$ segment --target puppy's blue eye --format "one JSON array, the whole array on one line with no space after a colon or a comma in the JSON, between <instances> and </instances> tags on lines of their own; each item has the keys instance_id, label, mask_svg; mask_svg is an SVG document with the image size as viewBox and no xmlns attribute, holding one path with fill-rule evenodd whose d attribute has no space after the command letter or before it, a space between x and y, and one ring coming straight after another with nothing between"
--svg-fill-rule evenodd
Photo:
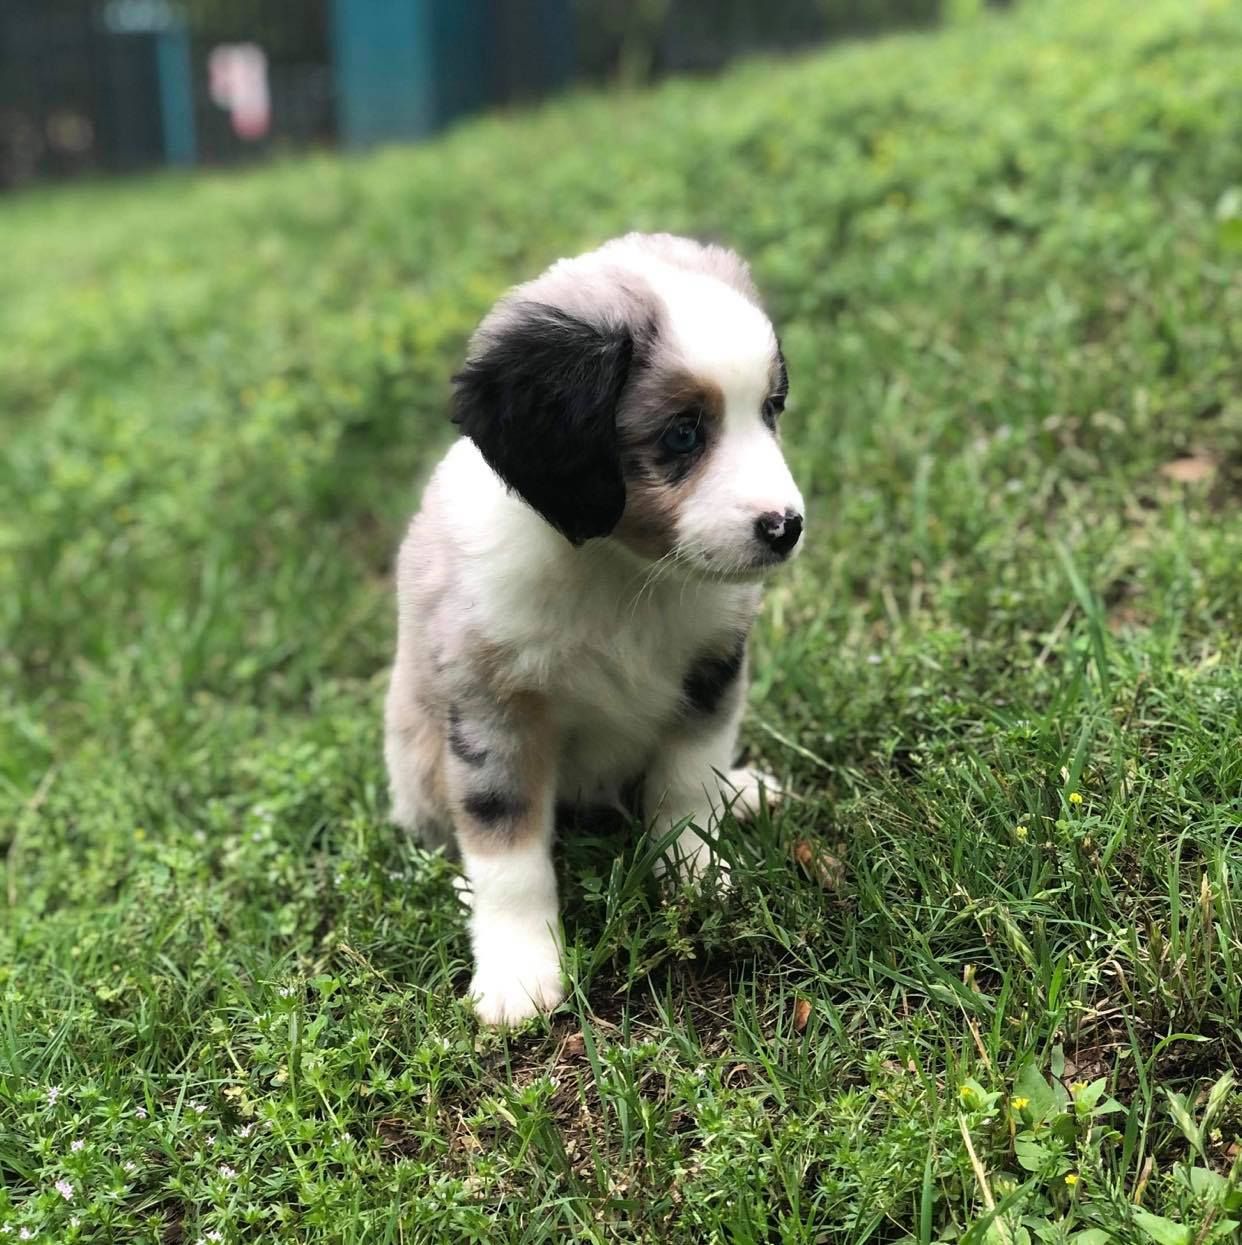
<instances>
[{"instance_id":1,"label":"puppy's blue eye","mask_svg":"<svg viewBox=\"0 0 1242 1245\"><path fill-rule=\"evenodd\" d=\"M703 442L703 433L698 415L685 415L677 418L667 427L661 438L663 446L672 453L679 455L692 453Z\"/></svg>"}]
</instances>

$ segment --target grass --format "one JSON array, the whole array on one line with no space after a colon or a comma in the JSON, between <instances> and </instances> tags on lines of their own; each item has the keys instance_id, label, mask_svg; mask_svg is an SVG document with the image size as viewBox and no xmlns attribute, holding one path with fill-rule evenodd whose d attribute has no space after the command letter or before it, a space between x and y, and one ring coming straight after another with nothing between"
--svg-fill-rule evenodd
<instances>
[{"instance_id":1,"label":"grass","mask_svg":"<svg viewBox=\"0 0 1242 1245\"><path fill-rule=\"evenodd\" d=\"M1242 10L1225 3L1050 0L995 17L621 97L576 97L527 116L482 120L422 149L284 163L259 171L40 191L0 202L0 834L7 860L0 953L0 1232L38 1241L543 1242L1211 1242L1238 1239L1242 1099L1230 1076L1242 1055L1242 97ZM447 442L446 386L472 324L507 284L630 226L723 236L749 254L779 322L793 382L786 443L813 510L808 554L771 591L757 643L748 744L801 798L727 841L737 887L725 904L660 891L649 875L650 841L583 827L560 850L574 996L550 1021L510 1035L479 1031L460 1000L469 954L449 866L387 828L377 724L393 629L388 567L418 481Z\"/></svg>"}]
</instances>

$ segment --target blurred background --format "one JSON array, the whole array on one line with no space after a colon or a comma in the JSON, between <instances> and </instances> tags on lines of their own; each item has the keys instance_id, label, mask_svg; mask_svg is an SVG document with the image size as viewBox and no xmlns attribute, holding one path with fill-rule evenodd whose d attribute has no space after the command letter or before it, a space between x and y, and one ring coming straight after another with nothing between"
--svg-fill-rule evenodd
<instances>
[{"instance_id":1,"label":"blurred background","mask_svg":"<svg viewBox=\"0 0 1242 1245\"><path fill-rule=\"evenodd\" d=\"M275 151L332 145L355 148L428 136L466 115L547 96L577 81L637 84L676 72L710 72L745 53L783 50L897 27L932 24L972 0L340 0L5 0L0 9L0 189L42 179L129 172L166 165L217 165L264 158Z\"/></svg>"}]
</instances>

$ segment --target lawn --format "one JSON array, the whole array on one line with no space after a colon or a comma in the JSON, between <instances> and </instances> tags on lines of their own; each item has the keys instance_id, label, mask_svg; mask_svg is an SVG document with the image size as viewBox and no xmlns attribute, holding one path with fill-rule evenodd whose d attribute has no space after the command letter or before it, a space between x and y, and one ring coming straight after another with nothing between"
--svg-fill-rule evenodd
<instances>
[{"instance_id":1,"label":"lawn","mask_svg":"<svg viewBox=\"0 0 1242 1245\"><path fill-rule=\"evenodd\" d=\"M1242 1178L1242 832L1242 5L1191 0L1048 0L964 23L619 96L585 95L360 160L318 156L249 171L34 191L0 203L0 847L7 862L0 944L0 1233L38 1242L828 1242L968 1240L1195 1245L1238 1239ZM771 588L755 647L748 747L798 798L724 840L737 885L724 902L659 887L643 832L581 828L560 849L573 997L554 1017L512 1034L480 1030L462 1000L470 955L450 861L421 852L387 826L379 712L395 628L388 569L419 482L448 440L447 383L476 319L511 282L631 226L725 238L749 255L781 332L792 382L785 443L812 513L807 554Z\"/></svg>"}]
</instances>

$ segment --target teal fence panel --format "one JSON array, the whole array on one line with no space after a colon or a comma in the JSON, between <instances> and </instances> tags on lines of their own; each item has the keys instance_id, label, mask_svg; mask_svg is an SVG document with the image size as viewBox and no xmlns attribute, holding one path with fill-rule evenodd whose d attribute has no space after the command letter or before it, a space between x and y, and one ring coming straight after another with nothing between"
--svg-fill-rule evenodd
<instances>
[{"instance_id":1,"label":"teal fence panel","mask_svg":"<svg viewBox=\"0 0 1242 1245\"><path fill-rule=\"evenodd\" d=\"M367 146L380 142L426 135L433 131L437 123L432 0L335 0L333 11L333 51L336 85L338 136L348 146Z\"/></svg>"},{"instance_id":2,"label":"teal fence panel","mask_svg":"<svg viewBox=\"0 0 1242 1245\"><path fill-rule=\"evenodd\" d=\"M184 25L161 31L156 37L157 80L160 104L164 158L171 165L192 165L197 159L194 88L189 31Z\"/></svg>"}]
</instances>

